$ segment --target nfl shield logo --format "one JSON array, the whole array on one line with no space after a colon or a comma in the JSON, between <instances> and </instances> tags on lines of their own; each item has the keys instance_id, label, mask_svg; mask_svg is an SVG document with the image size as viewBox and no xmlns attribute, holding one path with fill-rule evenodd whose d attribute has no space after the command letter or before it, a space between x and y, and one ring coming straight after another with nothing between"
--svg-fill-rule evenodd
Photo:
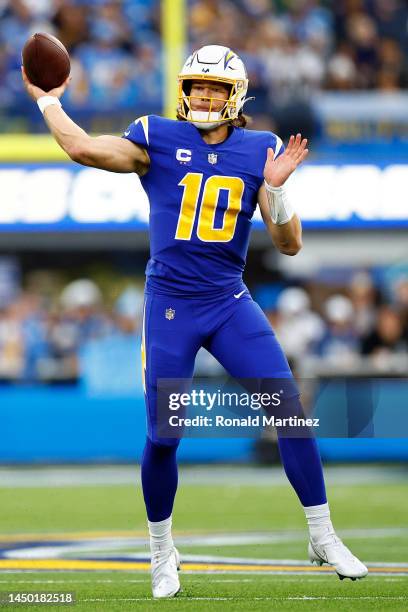
<instances>
[{"instance_id":1,"label":"nfl shield logo","mask_svg":"<svg viewBox=\"0 0 408 612\"><path fill-rule=\"evenodd\" d=\"M216 153L209 153L208 156L208 162L213 165L217 163L217 157L218 157Z\"/></svg>"},{"instance_id":2,"label":"nfl shield logo","mask_svg":"<svg viewBox=\"0 0 408 612\"><path fill-rule=\"evenodd\" d=\"M165 315L166 319L170 320L174 319L175 315L175 310L171 308L167 308L165 312Z\"/></svg>"}]
</instances>

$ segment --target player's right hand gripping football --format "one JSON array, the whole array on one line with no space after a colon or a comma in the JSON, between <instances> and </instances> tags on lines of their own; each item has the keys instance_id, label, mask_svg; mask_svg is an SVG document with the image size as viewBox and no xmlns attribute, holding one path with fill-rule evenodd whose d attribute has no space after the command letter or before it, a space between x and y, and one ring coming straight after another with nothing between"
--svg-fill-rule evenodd
<instances>
[{"instance_id":1,"label":"player's right hand gripping football","mask_svg":"<svg viewBox=\"0 0 408 612\"><path fill-rule=\"evenodd\" d=\"M58 99L62 96L66 89L72 77L69 77L58 87L46 92L40 88L32 84L29 80L26 74L23 66L21 66L22 77L26 91L33 100L36 101L41 97L46 95L51 96L57 97Z\"/></svg>"}]
</instances>

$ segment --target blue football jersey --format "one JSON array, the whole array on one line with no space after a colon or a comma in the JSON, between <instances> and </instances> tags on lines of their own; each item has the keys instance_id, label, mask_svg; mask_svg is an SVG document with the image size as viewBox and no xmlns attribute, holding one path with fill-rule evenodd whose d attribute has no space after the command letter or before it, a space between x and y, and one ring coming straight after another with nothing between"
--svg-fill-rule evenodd
<instances>
[{"instance_id":1,"label":"blue football jersey","mask_svg":"<svg viewBox=\"0 0 408 612\"><path fill-rule=\"evenodd\" d=\"M139 118L127 128L122 136L148 150L151 162L149 171L140 180L150 202L150 258L146 270L148 288L169 293L201 294L234 289L241 284L248 246L252 217L257 205L257 195L263 181L263 173L268 147L273 147L276 156L284 151L281 139L272 133L233 127L226 141L213 145L207 144L196 127L189 122L172 120L152 115Z\"/></svg>"}]
</instances>

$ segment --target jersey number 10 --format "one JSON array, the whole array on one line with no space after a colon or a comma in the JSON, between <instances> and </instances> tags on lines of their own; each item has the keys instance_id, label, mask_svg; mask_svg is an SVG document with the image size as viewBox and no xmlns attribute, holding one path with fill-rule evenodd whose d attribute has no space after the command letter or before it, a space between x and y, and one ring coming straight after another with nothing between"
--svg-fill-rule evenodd
<instances>
[{"instance_id":1,"label":"jersey number 10","mask_svg":"<svg viewBox=\"0 0 408 612\"><path fill-rule=\"evenodd\" d=\"M205 181L199 209L199 216L197 226L197 237L204 242L228 242L233 238L238 216L241 209L244 184L242 178L236 177L213 175ZM187 173L179 183L184 189L175 238L182 240L190 240L196 215L203 174L199 173ZM228 196L227 208L224 213L222 227L215 229L215 218L220 190L228 190Z\"/></svg>"}]
</instances>

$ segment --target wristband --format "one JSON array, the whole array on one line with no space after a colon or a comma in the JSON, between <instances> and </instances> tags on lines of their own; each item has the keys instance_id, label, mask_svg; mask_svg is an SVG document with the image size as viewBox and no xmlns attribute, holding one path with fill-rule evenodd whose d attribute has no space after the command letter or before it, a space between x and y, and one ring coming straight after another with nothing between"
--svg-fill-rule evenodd
<instances>
[{"instance_id":1,"label":"wristband","mask_svg":"<svg viewBox=\"0 0 408 612\"><path fill-rule=\"evenodd\" d=\"M43 115L46 108L51 105L56 105L60 107L62 106L60 101L57 97L45 95L37 99L37 104L39 108Z\"/></svg>"},{"instance_id":2,"label":"wristband","mask_svg":"<svg viewBox=\"0 0 408 612\"><path fill-rule=\"evenodd\" d=\"M287 223L291 220L295 213L291 205L284 187L283 186L277 187L270 186L266 181L264 181L272 220L274 224L281 225Z\"/></svg>"}]
</instances>

